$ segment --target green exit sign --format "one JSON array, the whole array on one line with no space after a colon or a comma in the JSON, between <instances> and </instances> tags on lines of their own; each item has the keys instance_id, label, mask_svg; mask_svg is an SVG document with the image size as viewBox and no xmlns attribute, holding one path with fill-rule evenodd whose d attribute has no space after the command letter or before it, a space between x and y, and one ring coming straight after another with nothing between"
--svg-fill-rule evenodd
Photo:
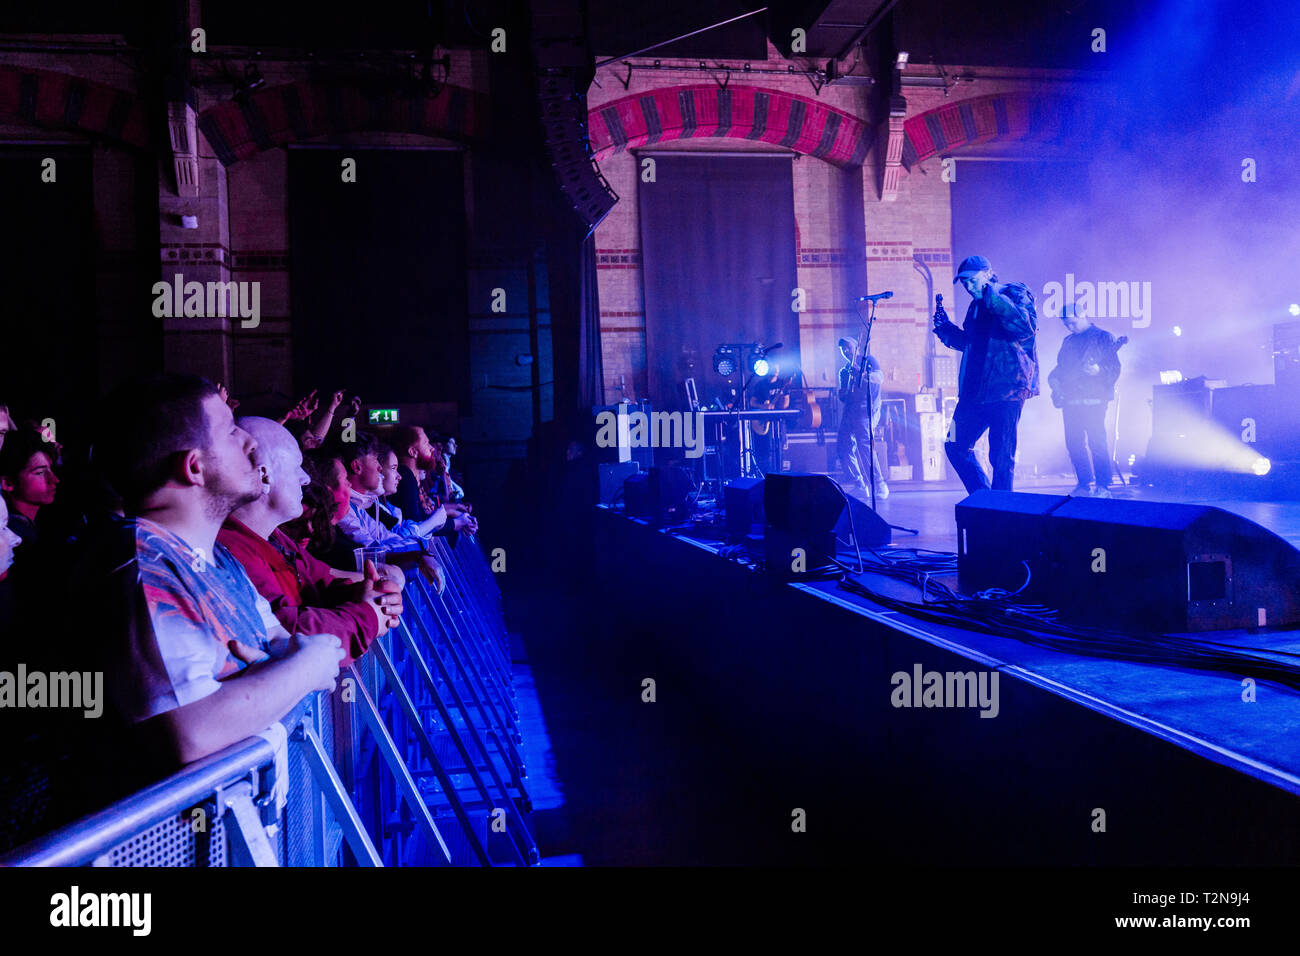
<instances>
[{"instance_id":1,"label":"green exit sign","mask_svg":"<svg viewBox=\"0 0 1300 956\"><path fill-rule=\"evenodd\" d=\"M368 420L369 424L397 424L399 420L398 408L373 408L368 410Z\"/></svg>"}]
</instances>

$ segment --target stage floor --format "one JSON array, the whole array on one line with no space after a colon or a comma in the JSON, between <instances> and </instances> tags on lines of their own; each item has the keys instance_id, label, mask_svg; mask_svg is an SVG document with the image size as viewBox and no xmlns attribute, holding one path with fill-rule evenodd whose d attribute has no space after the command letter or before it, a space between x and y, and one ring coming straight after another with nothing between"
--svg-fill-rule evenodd
<instances>
[{"instance_id":1,"label":"stage floor","mask_svg":"<svg viewBox=\"0 0 1300 956\"><path fill-rule=\"evenodd\" d=\"M919 535L896 534L893 544L945 551L956 551L954 506L967 495L961 488L942 485L934 489L894 484L888 498L877 500L877 512L891 524L918 529ZM1279 535L1300 549L1300 501L1264 501L1202 496L1180 496L1165 490L1130 485L1111 488L1115 497L1151 501L1162 501L1215 506L1242 516ZM1042 478L1017 482L1015 491L1038 494L1067 495L1075 485L1072 480ZM858 491L850 493L869 504L869 493Z\"/></svg>"},{"instance_id":2,"label":"stage floor","mask_svg":"<svg viewBox=\"0 0 1300 956\"><path fill-rule=\"evenodd\" d=\"M889 627L1022 680L1300 796L1300 692L1260 680L1254 704L1243 702L1243 680L1237 675L1175 668L1068 653L982 632L919 620L846 591L835 580L790 585ZM877 503L877 512L892 525L916 529L917 535L894 531L892 546L956 552L955 505L967 495L962 489L913 490L899 487ZM1115 497L1212 505L1241 515L1300 547L1300 501L1271 502L1183 497L1134 485L1115 490ZM1192 636L1269 653L1300 655L1300 628L1216 631ZM884 596L919 602L920 591L896 579L870 573L848 575ZM1017 492L1068 495L1073 482L1041 480L1017 484ZM840 562L847 566L857 566L853 553L841 551ZM937 578L957 591L957 574ZM695 544L713 550L718 544L696 540ZM690 531L677 536L691 539Z\"/></svg>"}]
</instances>

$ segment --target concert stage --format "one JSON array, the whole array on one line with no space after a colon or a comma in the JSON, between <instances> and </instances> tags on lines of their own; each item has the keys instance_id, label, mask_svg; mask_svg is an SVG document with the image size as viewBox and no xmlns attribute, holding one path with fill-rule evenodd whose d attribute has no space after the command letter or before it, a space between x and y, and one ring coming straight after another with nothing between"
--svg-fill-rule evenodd
<instances>
[{"instance_id":1,"label":"concert stage","mask_svg":"<svg viewBox=\"0 0 1300 956\"><path fill-rule=\"evenodd\" d=\"M752 568L714 532L686 526L662 531L603 507L597 519L597 553L606 556L598 582L612 640L621 641L630 679L655 679L657 708L691 708L692 739L681 739L682 752L703 748L724 762L722 811L707 820L710 845L726 847L727 862L952 864L965 865L1032 864L1294 864L1300 854L1300 692L1261 679L1250 702L1240 676L1088 656L929 620L845 590L836 579L785 583ZM896 490L878 509L891 524L919 529L917 536L894 531L893 546L956 551L954 508L964 492ZM1267 526L1293 544L1300 542L1300 502L1211 502ZM1292 630L1202 632L1199 638L1281 654L1300 653L1300 632ZM930 673L973 675L967 687L987 692L982 703L946 696L947 706L925 706L919 687ZM871 571L846 577L895 600L919 601L914 586ZM1065 494L1061 484L1018 489ZM839 561L856 568L855 555L841 550ZM791 829L802 810L807 832Z\"/></svg>"}]
</instances>

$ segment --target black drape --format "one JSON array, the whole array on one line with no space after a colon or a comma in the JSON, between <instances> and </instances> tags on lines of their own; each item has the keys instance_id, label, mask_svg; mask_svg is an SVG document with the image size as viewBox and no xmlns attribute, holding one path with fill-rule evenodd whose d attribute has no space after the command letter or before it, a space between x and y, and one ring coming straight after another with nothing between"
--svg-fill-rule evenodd
<instances>
[{"instance_id":1,"label":"black drape","mask_svg":"<svg viewBox=\"0 0 1300 956\"><path fill-rule=\"evenodd\" d=\"M790 156L656 155L653 183L642 175L639 190L649 396L657 408L685 408L684 379L694 375L702 403L724 393L725 383L712 369L712 354L722 342L784 342L792 351L798 347L798 318L792 307L796 276L792 164Z\"/></svg>"},{"instance_id":2,"label":"black drape","mask_svg":"<svg viewBox=\"0 0 1300 956\"><path fill-rule=\"evenodd\" d=\"M586 237L583 245L581 258L580 301L579 401L582 406L604 405L603 360L601 346L598 283L596 265L597 258L594 232Z\"/></svg>"}]
</instances>

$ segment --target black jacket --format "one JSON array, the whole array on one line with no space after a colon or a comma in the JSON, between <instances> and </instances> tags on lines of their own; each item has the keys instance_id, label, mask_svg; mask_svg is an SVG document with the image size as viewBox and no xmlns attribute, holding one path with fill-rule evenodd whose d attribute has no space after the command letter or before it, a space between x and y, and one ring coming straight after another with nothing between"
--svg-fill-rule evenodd
<instances>
[{"instance_id":1,"label":"black jacket","mask_svg":"<svg viewBox=\"0 0 1300 956\"><path fill-rule=\"evenodd\" d=\"M978 403L1027 399L1039 393L1039 371L1036 350L1037 316L1032 292L1022 283L997 284L988 283L981 298L972 301L961 328L950 322L937 324L935 331L942 342L949 347L963 352L959 381L959 399Z\"/></svg>"},{"instance_id":2,"label":"black jacket","mask_svg":"<svg viewBox=\"0 0 1300 956\"><path fill-rule=\"evenodd\" d=\"M1057 360L1057 366L1048 377L1049 385L1064 401L1097 400L1108 402L1114 399L1114 387L1121 371L1115 336L1093 324L1084 331L1068 335L1062 343ZM1083 371L1090 358L1100 367L1100 372L1093 376Z\"/></svg>"}]
</instances>

